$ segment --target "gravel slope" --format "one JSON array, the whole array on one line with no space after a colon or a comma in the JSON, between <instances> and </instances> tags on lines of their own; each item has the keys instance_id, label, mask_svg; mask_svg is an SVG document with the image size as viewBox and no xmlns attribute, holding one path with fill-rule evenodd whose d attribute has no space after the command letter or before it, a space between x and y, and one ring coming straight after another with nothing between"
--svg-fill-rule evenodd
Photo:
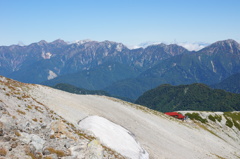
<instances>
[{"instance_id":1,"label":"gravel slope","mask_svg":"<svg viewBox=\"0 0 240 159\"><path fill-rule=\"evenodd\" d=\"M46 106L55 111L59 115L76 125L81 120L89 116L95 115L103 117L125 128L131 132L136 136L136 139L140 144L149 154L150 158L158 159L165 158L182 158L186 159L199 158L216 158L220 157L227 158L238 158L240 155L240 140L232 141L230 143L230 138L226 133L219 131L220 136L225 136L224 140L200 127L193 123L184 122L173 119L162 114L152 111L139 109L142 108L119 100L118 100L102 96L84 95L78 95L65 92L38 85L39 86L33 86L29 93L35 98ZM240 139L240 134L238 131L236 138ZM229 141L225 140L229 138Z\"/></svg>"}]
</instances>

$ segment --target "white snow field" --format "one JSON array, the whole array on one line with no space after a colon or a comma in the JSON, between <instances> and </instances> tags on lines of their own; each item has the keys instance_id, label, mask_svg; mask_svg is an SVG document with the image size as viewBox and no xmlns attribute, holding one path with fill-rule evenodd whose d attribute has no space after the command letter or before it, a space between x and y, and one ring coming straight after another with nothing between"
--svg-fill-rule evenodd
<instances>
[{"instance_id":1,"label":"white snow field","mask_svg":"<svg viewBox=\"0 0 240 159\"><path fill-rule=\"evenodd\" d=\"M78 95L65 92L38 85L33 85L29 92L30 95L38 101L42 103L70 122L77 125L79 121L83 120L84 126L82 126L80 121L80 126L92 132L101 141L112 149L122 154L121 147L126 146L130 150L129 154L135 157L136 147L128 145L121 145L121 143L114 145L114 143L109 144L108 139L105 139L106 135L100 133L104 133L108 128L110 132L115 130L126 131L126 130L119 130L115 124L119 125L134 134L136 141L141 145L137 148L141 149L141 147L148 152L150 159L195 159L218 158L223 158L232 159L240 157L240 131L236 132L234 138L233 138L224 131L219 130L217 135L201 127L194 123L190 123L177 120L162 114L151 111L135 105L112 98L102 96L86 95ZM101 128L96 126L100 121ZM126 138L122 136L122 140L127 140L127 136ZM109 121L113 122L114 124L109 124ZM108 133L107 135L111 135L113 133ZM86 122L82 119L86 118ZM112 135L109 139L114 137ZM99 116L98 118L93 116ZM105 117L108 120L104 120ZM127 141L123 141L125 144Z\"/></svg>"},{"instance_id":2,"label":"white snow field","mask_svg":"<svg viewBox=\"0 0 240 159\"><path fill-rule=\"evenodd\" d=\"M141 147L134 138L133 134L124 128L102 117L96 116L89 116L81 121L79 124L80 128L91 132L98 138L99 138L102 143L107 146L110 147L118 152L124 156L134 159L148 159L149 157L148 153L142 148Z\"/></svg>"}]
</instances>

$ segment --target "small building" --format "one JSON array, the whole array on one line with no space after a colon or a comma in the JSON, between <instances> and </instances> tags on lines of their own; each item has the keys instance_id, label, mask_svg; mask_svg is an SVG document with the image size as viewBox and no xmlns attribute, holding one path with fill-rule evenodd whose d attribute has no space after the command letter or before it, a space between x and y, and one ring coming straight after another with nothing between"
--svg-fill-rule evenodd
<instances>
[{"instance_id":1,"label":"small building","mask_svg":"<svg viewBox=\"0 0 240 159\"><path fill-rule=\"evenodd\" d=\"M184 120L185 118L186 117L181 114L176 112L166 112L165 114L173 117L179 119Z\"/></svg>"}]
</instances>

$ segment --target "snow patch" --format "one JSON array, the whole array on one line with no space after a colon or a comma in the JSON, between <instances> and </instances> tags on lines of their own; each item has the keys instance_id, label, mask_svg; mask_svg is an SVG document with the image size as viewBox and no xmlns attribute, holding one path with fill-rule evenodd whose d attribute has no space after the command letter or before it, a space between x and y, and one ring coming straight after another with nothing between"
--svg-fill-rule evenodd
<instances>
[{"instance_id":1,"label":"snow patch","mask_svg":"<svg viewBox=\"0 0 240 159\"><path fill-rule=\"evenodd\" d=\"M112 70L112 66L110 64L108 67L110 71Z\"/></svg>"},{"instance_id":2,"label":"snow patch","mask_svg":"<svg viewBox=\"0 0 240 159\"><path fill-rule=\"evenodd\" d=\"M188 87L184 89L184 94L186 94L189 88Z\"/></svg>"},{"instance_id":3,"label":"snow patch","mask_svg":"<svg viewBox=\"0 0 240 159\"><path fill-rule=\"evenodd\" d=\"M199 61L201 61L201 56L198 56Z\"/></svg>"},{"instance_id":4,"label":"snow patch","mask_svg":"<svg viewBox=\"0 0 240 159\"><path fill-rule=\"evenodd\" d=\"M91 132L105 145L116 151L124 156L128 157L132 159L147 159L149 158L149 154L142 148L136 140L134 136L131 132L120 126L102 117L96 116L91 116L82 120L79 124L80 128Z\"/></svg>"},{"instance_id":5,"label":"snow patch","mask_svg":"<svg viewBox=\"0 0 240 159\"><path fill-rule=\"evenodd\" d=\"M118 44L116 47L116 50L120 52L122 51L123 47L123 45L122 44Z\"/></svg>"},{"instance_id":6,"label":"snow patch","mask_svg":"<svg viewBox=\"0 0 240 159\"><path fill-rule=\"evenodd\" d=\"M215 67L213 61L211 61L212 69L213 67L213 72L216 73L217 72Z\"/></svg>"},{"instance_id":7,"label":"snow patch","mask_svg":"<svg viewBox=\"0 0 240 159\"><path fill-rule=\"evenodd\" d=\"M47 78L49 80L53 79L57 77L57 74L50 70L49 69L49 74Z\"/></svg>"},{"instance_id":8,"label":"snow patch","mask_svg":"<svg viewBox=\"0 0 240 159\"><path fill-rule=\"evenodd\" d=\"M43 59L50 59L52 55L50 52L45 53L45 51L42 51L42 55L41 55Z\"/></svg>"}]
</instances>

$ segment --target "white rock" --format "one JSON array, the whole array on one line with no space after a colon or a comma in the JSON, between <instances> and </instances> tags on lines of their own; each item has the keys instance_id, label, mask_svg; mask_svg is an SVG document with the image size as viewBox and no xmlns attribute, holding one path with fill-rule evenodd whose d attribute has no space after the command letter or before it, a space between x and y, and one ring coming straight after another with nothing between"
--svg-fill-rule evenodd
<instances>
[{"instance_id":1,"label":"white rock","mask_svg":"<svg viewBox=\"0 0 240 159\"><path fill-rule=\"evenodd\" d=\"M27 133L22 132L20 138L20 140L26 144L29 144L31 140L31 135Z\"/></svg>"},{"instance_id":2,"label":"white rock","mask_svg":"<svg viewBox=\"0 0 240 159\"><path fill-rule=\"evenodd\" d=\"M31 136L31 144L35 147L36 151L37 152L41 152L44 144L45 142L45 140L44 140L38 136L34 134L32 135Z\"/></svg>"},{"instance_id":3,"label":"white rock","mask_svg":"<svg viewBox=\"0 0 240 159\"><path fill-rule=\"evenodd\" d=\"M58 75L51 70L49 70L49 74L47 78L49 80L56 78Z\"/></svg>"}]
</instances>

